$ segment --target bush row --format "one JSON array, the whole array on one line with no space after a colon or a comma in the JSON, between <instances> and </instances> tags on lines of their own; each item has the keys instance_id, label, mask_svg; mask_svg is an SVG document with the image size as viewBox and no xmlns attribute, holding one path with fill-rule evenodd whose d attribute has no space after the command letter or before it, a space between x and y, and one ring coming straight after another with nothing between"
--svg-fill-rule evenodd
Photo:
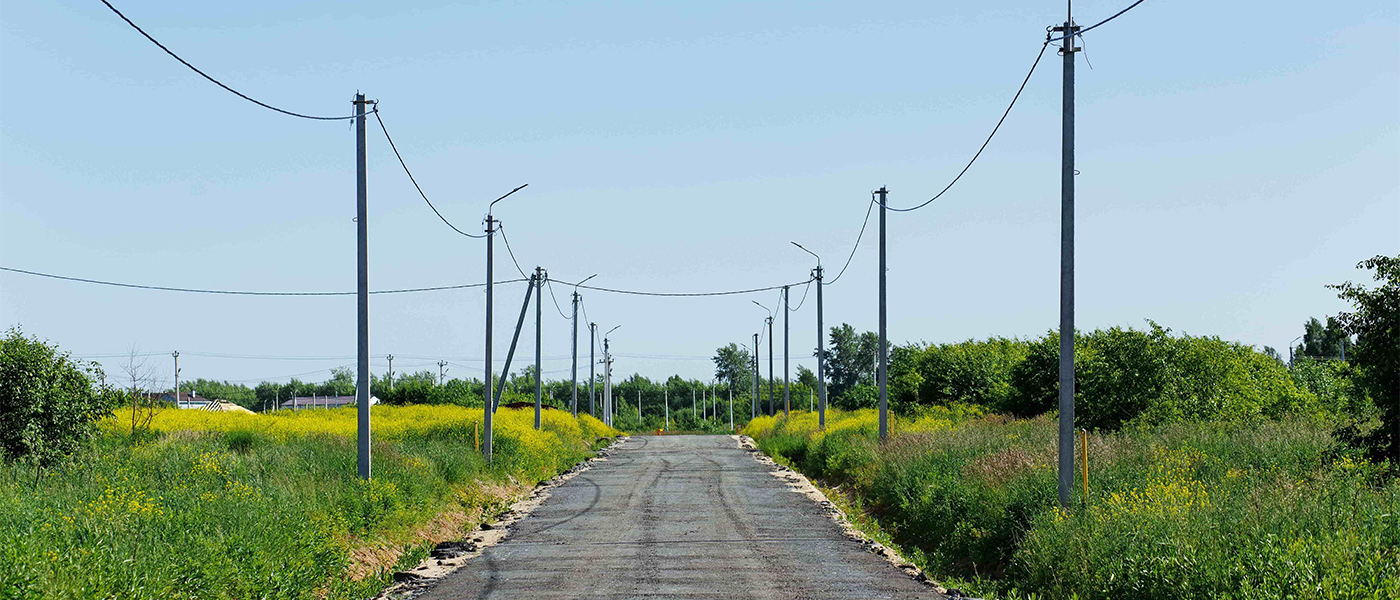
<instances>
[{"instance_id":1,"label":"bush row","mask_svg":"<svg viewBox=\"0 0 1400 600\"><path fill-rule=\"evenodd\" d=\"M1320 366L1310 361L1291 370L1277 359L1243 345L1214 337L1174 336L1166 329L1151 322L1147 331L1114 327L1075 335L1076 425L1093 429L1115 429L1135 420L1150 424L1221 419L1279 418L1290 415L1370 416L1375 407L1350 384L1342 363ZM950 344L912 345L894 350L890 373L891 406L898 412L908 412L919 406L975 403L1004 414L1031 417L1054 410L1059 402L1059 337L1053 331L1034 341L999 338Z\"/></svg>"}]
</instances>

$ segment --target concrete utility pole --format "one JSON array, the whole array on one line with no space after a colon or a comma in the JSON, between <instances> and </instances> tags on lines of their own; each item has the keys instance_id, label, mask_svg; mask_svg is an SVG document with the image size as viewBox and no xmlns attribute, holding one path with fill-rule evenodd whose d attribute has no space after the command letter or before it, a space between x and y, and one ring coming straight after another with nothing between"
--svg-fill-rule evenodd
<instances>
[{"instance_id":1,"label":"concrete utility pole","mask_svg":"<svg viewBox=\"0 0 1400 600\"><path fill-rule=\"evenodd\" d=\"M754 350L752 358L753 373L753 377L751 409L751 419L757 418L758 414L760 385L759 381L760 377L759 366L759 333L753 334L754 340Z\"/></svg>"},{"instance_id":2,"label":"concrete utility pole","mask_svg":"<svg viewBox=\"0 0 1400 600\"><path fill-rule=\"evenodd\" d=\"M1074 54L1078 49L1073 46L1074 33L1080 28L1073 25L1072 12L1068 9L1064 26L1053 29L1064 33L1060 51L1063 61L1062 131L1061 216L1061 264L1059 402L1058 501L1063 508L1068 508L1071 500L1075 462L1074 451L1075 397L1074 341L1075 337L1074 288Z\"/></svg>"},{"instance_id":3,"label":"concrete utility pole","mask_svg":"<svg viewBox=\"0 0 1400 600\"><path fill-rule=\"evenodd\" d=\"M445 379L445 368L448 363L445 361L441 361L437 364L440 368L439 385L440 386L444 385Z\"/></svg>"},{"instance_id":4,"label":"concrete utility pole","mask_svg":"<svg viewBox=\"0 0 1400 600\"><path fill-rule=\"evenodd\" d=\"M825 382L825 361L823 311L823 277L824 273L820 258L821 257L795 242L791 242L796 246L817 258L818 263L811 276L816 280L816 290L817 348L816 353L818 361L817 367L818 395L819 429L825 429L825 415L827 398Z\"/></svg>"},{"instance_id":5,"label":"concrete utility pole","mask_svg":"<svg viewBox=\"0 0 1400 600\"><path fill-rule=\"evenodd\" d=\"M879 393L879 437L882 441L888 438L887 389L887 305L886 282L887 277L886 240L887 189L882 186L878 191L880 207L879 217L879 309L878 313L879 327L878 359L876 376Z\"/></svg>"},{"instance_id":6,"label":"concrete utility pole","mask_svg":"<svg viewBox=\"0 0 1400 600\"><path fill-rule=\"evenodd\" d=\"M663 398L665 406L664 412L665 416L664 427L664 431L669 432L669 386L663 389Z\"/></svg>"},{"instance_id":7,"label":"concrete utility pole","mask_svg":"<svg viewBox=\"0 0 1400 600\"><path fill-rule=\"evenodd\" d=\"M508 376L520 335L523 329L529 306L529 301L538 285L537 275L531 275L528 280L526 292L514 332L502 370L501 384L497 389L491 403L491 408L493 412L498 409L499 404L508 380Z\"/></svg>"},{"instance_id":8,"label":"concrete utility pole","mask_svg":"<svg viewBox=\"0 0 1400 600\"><path fill-rule=\"evenodd\" d=\"M485 231L487 242L485 336L485 374L483 400L484 408L484 419L482 452L489 464L493 454L492 446L493 436L494 391L492 349L493 297L493 258L494 236L500 222L493 218L493 209L495 204L526 186L522 185L495 200L488 205L488 213L485 223Z\"/></svg>"},{"instance_id":9,"label":"concrete utility pole","mask_svg":"<svg viewBox=\"0 0 1400 600\"><path fill-rule=\"evenodd\" d=\"M768 385L769 389L768 402L768 415L773 417L776 413L774 403L775 390L774 363L773 355L774 351L773 320L770 312L770 316L765 319L768 327L769 347L769 378Z\"/></svg>"},{"instance_id":10,"label":"concrete utility pole","mask_svg":"<svg viewBox=\"0 0 1400 600\"><path fill-rule=\"evenodd\" d=\"M589 414L596 418L595 401L595 382L596 378L595 373L596 359L595 355L596 341L596 332L597 324L589 322L590 336L589 373L589 381L588 385L589 395Z\"/></svg>"},{"instance_id":11,"label":"concrete utility pole","mask_svg":"<svg viewBox=\"0 0 1400 600\"><path fill-rule=\"evenodd\" d=\"M180 370L178 364L178 359L179 353L178 350L172 353L174 361L174 398L177 408L181 408L179 374Z\"/></svg>"},{"instance_id":12,"label":"concrete utility pole","mask_svg":"<svg viewBox=\"0 0 1400 600\"><path fill-rule=\"evenodd\" d=\"M494 391L492 350L493 292L493 254L495 222L492 215L488 213L485 228L487 240L486 291L485 314L485 366L483 399L484 403L484 420L481 449L487 462L491 462L493 451L493 405Z\"/></svg>"},{"instance_id":13,"label":"concrete utility pole","mask_svg":"<svg viewBox=\"0 0 1400 600\"><path fill-rule=\"evenodd\" d=\"M535 278L537 287L536 300L536 315L535 332L536 336L535 369L535 407L534 423L536 431L541 429L542 392L541 353L542 336L541 327L542 320L541 316L542 296L544 292L544 279L546 275L543 269L537 265L535 272Z\"/></svg>"},{"instance_id":14,"label":"concrete utility pole","mask_svg":"<svg viewBox=\"0 0 1400 600\"><path fill-rule=\"evenodd\" d=\"M729 422L730 429L733 430L734 428L733 410L733 406L732 387L728 388Z\"/></svg>"},{"instance_id":15,"label":"concrete utility pole","mask_svg":"<svg viewBox=\"0 0 1400 600\"><path fill-rule=\"evenodd\" d=\"M356 114L357 170L357 206L356 213L357 235L357 383L356 391L357 413L357 474L362 479L371 479L371 437L369 331L368 298L367 199L367 167L365 125L365 109L368 102L363 94L356 93L354 102Z\"/></svg>"},{"instance_id":16,"label":"concrete utility pole","mask_svg":"<svg viewBox=\"0 0 1400 600\"><path fill-rule=\"evenodd\" d=\"M391 393L393 390L393 374L392 363L394 358L392 354L387 355L388 367L387 377L390 391Z\"/></svg>"},{"instance_id":17,"label":"concrete utility pole","mask_svg":"<svg viewBox=\"0 0 1400 600\"><path fill-rule=\"evenodd\" d=\"M578 332L578 320L579 304L581 297L578 292L578 286L598 275L594 274L575 284L572 299L572 335L571 339L572 355L571 380L571 413L576 418L578 413L577 390L577 368L578 354L577 350Z\"/></svg>"},{"instance_id":18,"label":"concrete utility pole","mask_svg":"<svg viewBox=\"0 0 1400 600\"><path fill-rule=\"evenodd\" d=\"M604 356L603 360L604 370L604 395L603 404L605 425L612 426L611 393L610 377L611 367L611 361L609 351L609 342L606 336L604 339Z\"/></svg>"},{"instance_id":19,"label":"concrete utility pole","mask_svg":"<svg viewBox=\"0 0 1400 600\"><path fill-rule=\"evenodd\" d=\"M785 417L789 414L790 410L790 292L789 285L782 288L783 302L784 326L784 413Z\"/></svg>"},{"instance_id":20,"label":"concrete utility pole","mask_svg":"<svg viewBox=\"0 0 1400 600\"><path fill-rule=\"evenodd\" d=\"M579 295L576 288L572 297L572 316L571 321L572 325L571 346L571 412L574 417L577 417L577 362L578 358L577 347L577 343L578 333L577 329L578 321L578 309Z\"/></svg>"},{"instance_id":21,"label":"concrete utility pole","mask_svg":"<svg viewBox=\"0 0 1400 600\"><path fill-rule=\"evenodd\" d=\"M486 269L485 332L485 367L483 400L484 406L484 420L481 449L487 462L491 462L493 454L493 422L495 386L493 381L494 367L492 358L493 310L493 298L494 284L493 277L494 237L496 221L491 213L494 202L489 206L485 226L485 233L487 238Z\"/></svg>"},{"instance_id":22,"label":"concrete utility pole","mask_svg":"<svg viewBox=\"0 0 1400 600\"><path fill-rule=\"evenodd\" d=\"M604 362L605 386L604 408L607 425L613 426L613 419L615 408L611 393L611 374L612 360L610 355L609 340L609 335L622 325L618 325L609 330L604 336Z\"/></svg>"},{"instance_id":23,"label":"concrete utility pole","mask_svg":"<svg viewBox=\"0 0 1400 600\"><path fill-rule=\"evenodd\" d=\"M642 425L642 408L641 391L640 386L637 391L638 412L639 418L639 430Z\"/></svg>"},{"instance_id":24,"label":"concrete utility pole","mask_svg":"<svg viewBox=\"0 0 1400 600\"><path fill-rule=\"evenodd\" d=\"M699 418L699 412L694 387L691 388L692 394L692 411L694 417Z\"/></svg>"}]
</instances>

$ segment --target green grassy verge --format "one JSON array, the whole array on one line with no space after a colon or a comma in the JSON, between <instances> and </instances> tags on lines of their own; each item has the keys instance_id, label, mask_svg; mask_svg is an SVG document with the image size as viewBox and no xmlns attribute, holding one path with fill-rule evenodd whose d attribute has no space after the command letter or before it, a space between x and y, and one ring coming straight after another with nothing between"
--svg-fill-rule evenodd
<instances>
[{"instance_id":1,"label":"green grassy verge","mask_svg":"<svg viewBox=\"0 0 1400 600\"><path fill-rule=\"evenodd\" d=\"M840 491L857 524L870 525L937 581L975 594L1000 597L1177 599L1182 597L1275 598L1400 598L1400 482L1333 439L1330 425L1313 421L1183 424L1089 436L1089 493L1077 485L1074 509L1064 513L1056 507L1056 426L1052 419L1016 420L939 409L916 419L898 419L890 440L878 442L874 411L829 414L827 431L816 431L815 415L799 413L786 420L759 418L745 430L766 453L782 457L805 473Z\"/></svg>"},{"instance_id":2,"label":"green grassy verge","mask_svg":"<svg viewBox=\"0 0 1400 600\"><path fill-rule=\"evenodd\" d=\"M488 466L474 448L480 411L453 407L377 407L372 481L357 479L353 427L354 409L258 415L227 415L169 410L155 421L156 432L135 438L110 421L103 436L64 467L41 474L16 464L0 465L0 598L366 598L384 588L396 565L416 562L432 544L471 529L522 492L587 457L602 437L613 433L589 416L576 420L561 411L548 411L543 431L533 431L533 412L503 409L497 414L495 460Z\"/></svg>"}]
</instances>

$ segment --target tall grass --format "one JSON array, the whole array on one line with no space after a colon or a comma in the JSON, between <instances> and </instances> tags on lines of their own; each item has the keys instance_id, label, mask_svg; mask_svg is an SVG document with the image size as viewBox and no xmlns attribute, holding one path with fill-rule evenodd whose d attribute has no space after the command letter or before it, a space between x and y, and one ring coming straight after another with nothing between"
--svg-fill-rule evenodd
<instances>
[{"instance_id":1,"label":"tall grass","mask_svg":"<svg viewBox=\"0 0 1400 600\"><path fill-rule=\"evenodd\" d=\"M745 430L765 449L850 496L878 522L881 529L936 578L982 594L1014 596L1037 594L1051 598L1310 597L1333 598L1400 598L1400 482L1332 440L1328 424L1305 420L1244 425L1213 423L1183 424L1089 436L1090 483L1087 494L1078 484L1074 509L1061 512L1056 503L1056 426L1052 419L1012 420L953 410L912 419L896 418L890 440L878 442L874 412L829 413L827 431L817 431L811 416L757 420Z\"/></svg>"},{"instance_id":2,"label":"tall grass","mask_svg":"<svg viewBox=\"0 0 1400 600\"><path fill-rule=\"evenodd\" d=\"M383 587L396 562L417 560L424 545L460 532L442 530L469 527L515 492L557 473L587 456L597 439L614 433L595 419L547 410L541 431L534 431L532 411L502 409L495 417L495 461L487 466L475 449L481 412L449 406L374 407L373 480L356 478L355 409L315 410L254 415L168 409L154 420L154 434L134 439L115 421L103 424L107 434L70 464L35 481L32 470L0 465L0 597L245 598L346 598L371 596Z\"/></svg>"}]
</instances>

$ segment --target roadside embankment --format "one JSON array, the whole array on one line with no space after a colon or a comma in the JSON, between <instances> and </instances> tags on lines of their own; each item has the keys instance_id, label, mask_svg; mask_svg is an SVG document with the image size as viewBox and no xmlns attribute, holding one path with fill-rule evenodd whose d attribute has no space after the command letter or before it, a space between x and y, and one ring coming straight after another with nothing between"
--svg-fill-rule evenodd
<instances>
[{"instance_id":1,"label":"roadside embankment","mask_svg":"<svg viewBox=\"0 0 1400 600\"><path fill-rule=\"evenodd\" d=\"M874 411L829 412L826 431L817 431L816 414L795 413L787 419L759 418L744 429L765 452L811 476L874 528L934 579L973 594L992 597L1168 598L1193 597L1271 598L1313 595L1336 598L1400 598L1400 481L1334 439L1328 424L1314 421L1178 424L1088 435L1088 489L1077 472L1075 507L1067 513L1056 508L1056 427L1053 418L1015 420L968 411L935 409L916 419L896 419L890 440L879 442Z\"/></svg>"}]
</instances>

